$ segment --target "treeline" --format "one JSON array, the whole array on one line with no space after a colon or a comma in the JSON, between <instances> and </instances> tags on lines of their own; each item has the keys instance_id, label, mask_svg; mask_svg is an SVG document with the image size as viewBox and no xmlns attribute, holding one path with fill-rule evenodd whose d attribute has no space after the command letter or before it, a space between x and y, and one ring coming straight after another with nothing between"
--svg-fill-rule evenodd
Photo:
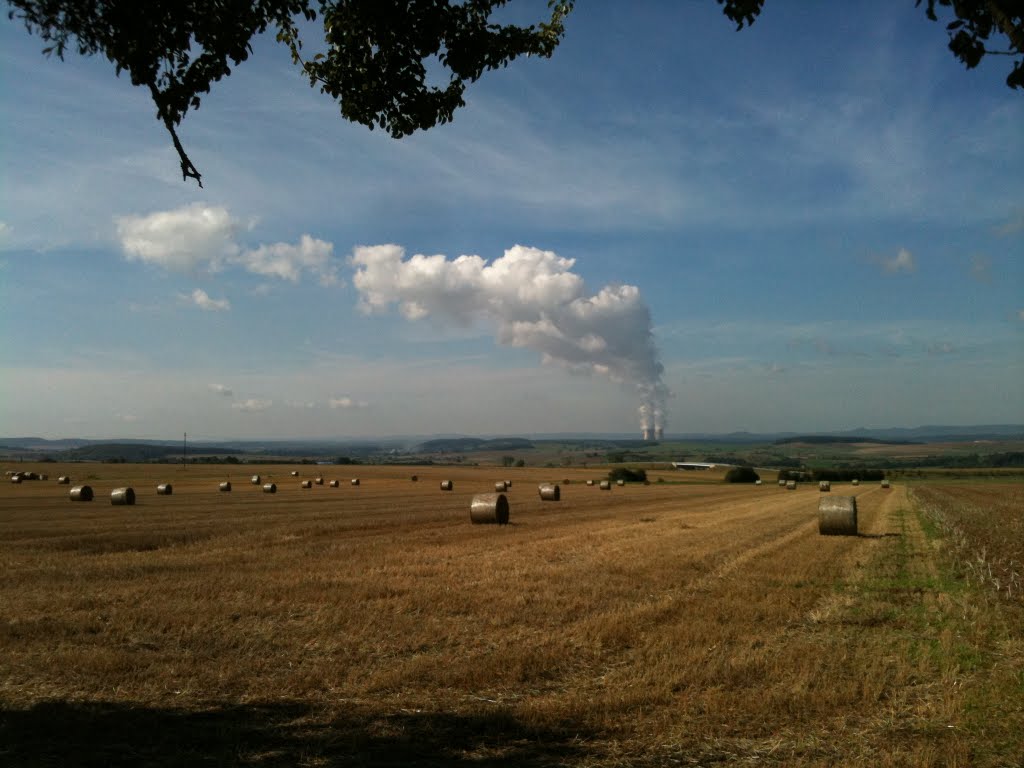
<instances>
[{"instance_id":1,"label":"treeline","mask_svg":"<svg viewBox=\"0 0 1024 768\"><path fill-rule=\"evenodd\" d=\"M840 482L853 480L866 481L879 481L885 478L885 472L880 469L853 469L831 468L815 468L807 470L780 470L778 480L793 480L799 482L815 482L823 480Z\"/></svg>"},{"instance_id":2,"label":"treeline","mask_svg":"<svg viewBox=\"0 0 1024 768\"><path fill-rule=\"evenodd\" d=\"M888 445L915 445L920 443L916 441L904 440L889 440L877 438L858 436L842 436L810 435L782 438L774 441L773 445L783 445L795 443L816 444L826 444L835 443L854 444L858 443Z\"/></svg>"}]
</instances>

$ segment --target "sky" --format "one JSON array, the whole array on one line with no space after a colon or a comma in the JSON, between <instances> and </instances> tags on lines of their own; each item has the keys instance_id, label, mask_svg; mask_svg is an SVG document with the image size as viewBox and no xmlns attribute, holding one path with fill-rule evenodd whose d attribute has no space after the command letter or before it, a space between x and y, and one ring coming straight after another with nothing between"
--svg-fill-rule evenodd
<instances>
[{"instance_id":1,"label":"sky","mask_svg":"<svg viewBox=\"0 0 1024 768\"><path fill-rule=\"evenodd\" d=\"M772 1L753 27L737 32L713 0L578 3L552 59L520 59L472 84L453 122L400 140L342 120L335 102L308 85L272 34L255 41L253 54L186 116L178 132L205 185L182 181L176 155L147 95L103 58L45 59L41 42L4 17L0 28L0 436L241 439L639 432L641 424L664 427L666 434L838 430L928 425L1024 423L1024 94L1004 85L1010 59L992 56L969 72L947 51L944 24L929 22L912 1L870 0L851 6ZM546 3L516 0L515 18L540 19Z\"/></svg>"}]
</instances>

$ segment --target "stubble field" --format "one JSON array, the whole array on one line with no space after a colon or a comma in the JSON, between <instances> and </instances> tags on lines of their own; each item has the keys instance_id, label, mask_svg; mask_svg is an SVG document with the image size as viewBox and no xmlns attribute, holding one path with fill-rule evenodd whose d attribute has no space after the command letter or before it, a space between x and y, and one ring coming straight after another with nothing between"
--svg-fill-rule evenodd
<instances>
[{"instance_id":1,"label":"stubble field","mask_svg":"<svg viewBox=\"0 0 1024 768\"><path fill-rule=\"evenodd\" d=\"M1024 671L1018 602L986 597L945 563L943 546L900 486L833 484L833 494L857 495L861 536L824 538L817 533L818 487L736 486L710 482L712 476L601 491L583 481L603 477L604 469L321 467L242 467L230 467L231 493L217 491L227 466L42 465L50 480L0 486L0 762L9 765L210 765L243 766L397 765L1020 765ZM470 525L469 499L509 478L510 526ZM74 504L54 478L64 473L95 488L96 501ZM136 489L136 506L111 506L109 490L125 484ZM535 487L544 480L561 483L561 502L541 502ZM264 494L248 481L253 472L278 483L278 494ZM980 486L995 500L1020 491L1012 484ZM301 490L299 482L322 472L326 484ZM155 495L158 482L173 483L171 496ZM452 479L454 491L439 491L441 479Z\"/></svg>"}]
</instances>

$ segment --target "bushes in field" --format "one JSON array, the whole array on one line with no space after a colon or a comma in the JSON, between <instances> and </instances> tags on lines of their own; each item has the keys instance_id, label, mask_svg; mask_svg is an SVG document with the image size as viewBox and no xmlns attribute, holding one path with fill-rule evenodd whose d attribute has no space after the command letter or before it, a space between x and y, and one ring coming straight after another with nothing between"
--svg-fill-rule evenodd
<instances>
[{"instance_id":1,"label":"bushes in field","mask_svg":"<svg viewBox=\"0 0 1024 768\"><path fill-rule=\"evenodd\" d=\"M645 469L631 469L623 467L618 467L611 470L608 474L608 479L613 482L620 480L627 482L645 482L647 478Z\"/></svg>"},{"instance_id":2,"label":"bushes in field","mask_svg":"<svg viewBox=\"0 0 1024 768\"><path fill-rule=\"evenodd\" d=\"M729 470L724 477L724 481L728 483L753 483L760 479L759 475L752 467L744 466L737 466Z\"/></svg>"}]
</instances>

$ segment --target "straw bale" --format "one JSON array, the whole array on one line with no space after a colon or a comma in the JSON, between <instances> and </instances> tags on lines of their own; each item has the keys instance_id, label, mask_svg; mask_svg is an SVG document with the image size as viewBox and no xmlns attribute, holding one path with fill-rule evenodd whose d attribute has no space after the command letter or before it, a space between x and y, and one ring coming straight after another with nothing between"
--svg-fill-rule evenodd
<instances>
[{"instance_id":1,"label":"straw bale","mask_svg":"<svg viewBox=\"0 0 1024 768\"><path fill-rule=\"evenodd\" d=\"M476 494L472 499L470 512L471 524L496 524L503 525L508 523L509 517L509 505L506 495L499 493Z\"/></svg>"},{"instance_id":2,"label":"straw bale","mask_svg":"<svg viewBox=\"0 0 1024 768\"><path fill-rule=\"evenodd\" d=\"M276 493L277 489L276 483L267 483L262 486L263 493L267 493L272 494Z\"/></svg>"},{"instance_id":3,"label":"straw bale","mask_svg":"<svg viewBox=\"0 0 1024 768\"><path fill-rule=\"evenodd\" d=\"M219 484L219 492L231 492L232 488L232 485L230 481L224 481Z\"/></svg>"},{"instance_id":4,"label":"straw bale","mask_svg":"<svg viewBox=\"0 0 1024 768\"><path fill-rule=\"evenodd\" d=\"M111 494L111 505L135 505L135 491L130 487L115 488Z\"/></svg>"},{"instance_id":5,"label":"straw bale","mask_svg":"<svg viewBox=\"0 0 1024 768\"><path fill-rule=\"evenodd\" d=\"M601 490L611 490L611 484L609 480L601 480L599 486Z\"/></svg>"},{"instance_id":6,"label":"straw bale","mask_svg":"<svg viewBox=\"0 0 1024 768\"><path fill-rule=\"evenodd\" d=\"M93 489L87 485L80 486L71 487L69 494L69 498L73 501L91 502L93 499Z\"/></svg>"},{"instance_id":7,"label":"straw bale","mask_svg":"<svg viewBox=\"0 0 1024 768\"><path fill-rule=\"evenodd\" d=\"M856 498L852 496L831 496L819 498L819 535L857 535L857 509Z\"/></svg>"},{"instance_id":8,"label":"straw bale","mask_svg":"<svg viewBox=\"0 0 1024 768\"><path fill-rule=\"evenodd\" d=\"M158 495L172 495L173 491L173 486L168 483L162 483L157 486L156 491Z\"/></svg>"},{"instance_id":9,"label":"straw bale","mask_svg":"<svg viewBox=\"0 0 1024 768\"><path fill-rule=\"evenodd\" d=\"M453 484L451 480L444 480L440 482L440 490L445 491L453 491Z\"/></svg>"},{"instance_id":10,"label":"straw bale","mask_svg":"<svg viewBox=\"0 0 1024 768\"><path fill-rule=\"evenodd\" d=\"M339 486L339 481L337 480L333 480L329 481L329 487L334 488L338 488Z\"/></svg>"},{"instance_id":11,"label":"straw bale","mask_svg":"<svg viewBox=\"0 0 1024 768\"><path fill-rule=\"evenodd\" d=\"M537 487L541 501L560 501L560 487L556 484L542 484Z\"/></svg>"}]
</instances>

